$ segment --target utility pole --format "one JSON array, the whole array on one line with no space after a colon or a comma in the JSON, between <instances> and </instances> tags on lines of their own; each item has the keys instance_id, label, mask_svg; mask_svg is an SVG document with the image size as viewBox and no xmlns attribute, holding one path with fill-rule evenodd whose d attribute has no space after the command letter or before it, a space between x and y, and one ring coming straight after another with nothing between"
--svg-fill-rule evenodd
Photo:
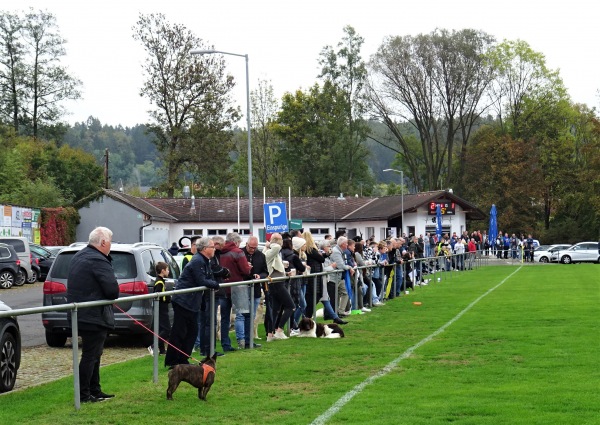
<instances>
[{"instance_id":1,"label":"utility pole","mask_svg":"<svg viewBox=\"0 0 600 425\"><path fill-rule=\"evenodd\" d=\"M104 173L105 185L105 189L109 189L109 173L108 169L109 165L109 152L108 148L105 149L104 160Z\"/></svg>"}]
</instances>

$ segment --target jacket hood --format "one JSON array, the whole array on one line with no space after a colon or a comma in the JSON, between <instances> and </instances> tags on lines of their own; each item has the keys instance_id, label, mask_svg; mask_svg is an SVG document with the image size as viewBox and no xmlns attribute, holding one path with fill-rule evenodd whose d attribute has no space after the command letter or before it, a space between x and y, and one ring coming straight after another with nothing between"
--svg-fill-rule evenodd
<instances>
[{"instance_id":1,"label":"jacket hood","mask_svg":"<svg viewBox=\"0 0 600 425\"><path fill-rule=\"evenodd\" d=\"M236 242L227 241L221 250L221 254L224 254L231 251L242 250L234 243Z\"/></svg>"}]
</instances>

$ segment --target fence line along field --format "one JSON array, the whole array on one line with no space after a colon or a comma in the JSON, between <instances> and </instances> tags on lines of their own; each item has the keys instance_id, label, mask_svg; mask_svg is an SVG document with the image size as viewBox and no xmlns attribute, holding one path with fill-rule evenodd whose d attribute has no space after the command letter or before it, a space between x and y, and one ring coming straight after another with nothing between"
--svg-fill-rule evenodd
<instances>
[{"instance_id":1,"label":"fence line along field","mask_svg":"<svg viewBox=\"0 0 600 425\"><path fill-rule=\"evenodd\" d=\"M173 402L166 400L167 370L161 367L158 384L152 383L152 360L151 356L101 368L102 389L117 394L113 399L74 410L72 377L36 387L3 395L0 423L67 424L141 423L150 424L178 423L257 424L448 424L597 424L600 418L599 369L600 266L592 264L566 266L552 264L539 267L513 266L480 268L420 288L366 314L351 316L344 328L346 337L341 339L292 338L263 344L262 348L231 353L219 358L214 385L206 402L198 400L195 387L182 383Z\"/></svg>"}]
</instances>

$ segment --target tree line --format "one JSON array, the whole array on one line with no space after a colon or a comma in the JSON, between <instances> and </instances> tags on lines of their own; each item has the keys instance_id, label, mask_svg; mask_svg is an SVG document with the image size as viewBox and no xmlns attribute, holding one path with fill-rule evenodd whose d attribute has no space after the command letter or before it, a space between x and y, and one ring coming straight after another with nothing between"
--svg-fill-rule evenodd
<instances>
[{"instance_id":1,"label":"tree line","mask_svg":"<svg viewBox=\"0 0 600 425\"><path fill-rule=\"evenodd\" d=\"M366 62L360 55L364 39L349 25L337 45L324 47L317 58L320 71L312 88L291 91L276 100L270 81L259 81L251 94L252 171L255 185L264 187L271 196L285 196L289 187L295 195L330 196L340 193L383 195L399 190L399 185L382 185L382 169L391 166L404 170L404 187L414 192L448 188L486 211L496 203L500 228L513 232L534 232L549 241L599 237L600 227L599 171L600 129L595 109L572 103L557 71L547 68L543 54L533 51L525 41L500 41L485 32L468 29L457 31L438 29L427 34L388 37ZM132 33L147 55L140 71L140 93L152 106L148 123L131 129L102 125L96 117L70 127L59 121L60 109L54 109L53 119L42 119L35 125L32 104L36 91L11 90L10 81L21 81L22 87L35 87L33 71L17 73L14 60L0 63L2 123L13 128L16 134L39 137L43 131L59 150L65 145L91 153L100 165L106 148L111 152L109 170L113 184L152 185L151 195L175 197L185 184L193 184L195 196L225 196L248 184L246 130L236 126L243 114L230 95L236 82L227 72L223 55L191 55L190 50L214 48L183 25L169 23L163 14L140 14ZM6 12L0 16L2 49L9 53L17 26L25 38L28 16L44 16L33 21L45 23L50 38L60 41L51 15L31 12L19 21ZM45 65L60 68L60 47ZM66 83L64 98L78 94ZM23 99L17 109L13 99ZM487 223L472 223L485 229Z\"/></svg>"}]
</instances>

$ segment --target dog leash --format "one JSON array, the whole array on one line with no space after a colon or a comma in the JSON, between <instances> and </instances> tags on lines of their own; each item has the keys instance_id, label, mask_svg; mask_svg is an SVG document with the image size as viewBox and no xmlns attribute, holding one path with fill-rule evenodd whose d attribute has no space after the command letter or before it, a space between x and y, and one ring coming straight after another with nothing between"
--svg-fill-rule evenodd
<instances>
[{"instance_id":1,"label":"dog leash","mask_svg":"<svg viewBox=\"0 0 600 425\"><path fill-rule=\"evenodd\" d=\"M199 363L201 361L189 355L163 338L161 337L142 323L127 313L117 304L112 305L117 308L120 312L124 314L131 319L137 324L156 337L161 340L166 344L176 350L190 359Z\"/></svg>"}]
</instances>

